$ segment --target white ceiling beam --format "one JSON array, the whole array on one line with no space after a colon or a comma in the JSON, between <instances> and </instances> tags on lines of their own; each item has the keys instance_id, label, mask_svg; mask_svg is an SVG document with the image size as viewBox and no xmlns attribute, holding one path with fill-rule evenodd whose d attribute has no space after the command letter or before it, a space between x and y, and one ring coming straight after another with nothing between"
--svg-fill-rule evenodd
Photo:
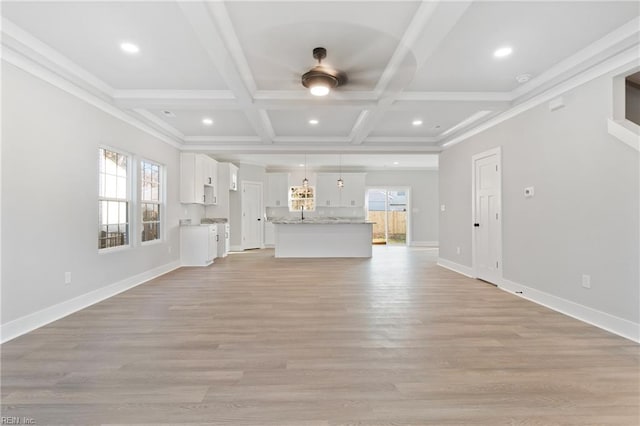
<instances>
[{"instance_id":1,"label":"white ceiling beam","mask_svg":"<svg viewBox=\"0 0 640 426\"><path fill-rule=\"evenodd\" d=\"M276 154L333 153L355 154L372 153L385 154L383 153L396 154L403 153L407 154L432 153L437 153L443 150L437 145L418 145L390 146L386 145L372 146L356 146L348 144L336 145L329 145L321 144L310 146L295 146L284 144L277 144L267 145L259 143L253 144L236 144L232 142L222 143L218 145L211 144L207 145L192 144L187 142L181 148L182 151L190 151L216 153L249 154L260 154L258 153Z\"/></svg>"},{"instance_id":2,"label":"white ceiling beam","mask_svg":"<svg viewBox=\"0 0 640 426\"><path fill-rule=\"evenodd\" d=\"M460 18L469 7L472 2L448 2L446 8L439 7L442 1L423 0L404 34L375 89L379 96L378 104L354 132L353 144L362 144L369 134L384 115L392 106L403 88L404 80L409 77L401 74L407 72L405 68L411 61L408 55L413 54L415 58L415 66L418 70L437 49L444 39L455 26ZM420 45L420 49L413 48Z\"/></svg>"},{"instance_id":3,"label":"white ceiling beam","mask_svg":"<svg viewBox=\"0 0 640 426\"><path fill-rule=\"evenodd\" d=\"M264 127L258 109L253 105L252 88L248 87L242 76L241 67L236 63L237 53L235 58L226 43L231 37L228 33L224 37L211 14L220 12L218 2L179 2L177 3L186 19L192 27L204 50L235 96L238 103L245 113L249 122L256 133L264 143L272 143L270 136ZM228 32L231 29L226 26L222 29Z\"/></svg>"}]
</instances>

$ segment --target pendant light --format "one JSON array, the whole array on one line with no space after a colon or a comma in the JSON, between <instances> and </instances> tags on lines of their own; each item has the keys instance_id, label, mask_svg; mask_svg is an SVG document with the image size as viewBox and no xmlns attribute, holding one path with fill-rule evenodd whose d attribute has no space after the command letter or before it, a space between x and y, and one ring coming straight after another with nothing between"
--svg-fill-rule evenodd
<instances>
[{"instance_id":1,"label":"pendant light","mask_svg":"<svg viewBox=\"0 0 640 426\"><path fill-rule=\"evenodd\" d=\"M341 158L341 154L339 154L339 179L337 180L337 184L338 188L342 189L344 186L344 182L342 178Z\"/></svg>"},{"instance_id":2,"label":"pendant light","mask_svg":"<svg viewBox=\"0 0 640 426\"><path fill-rule=\"evenodd\" d=\"M306 176L307 176L307 154L305 154L305 176L302 182L303 187L307 188L309 186L309 182Z\"/></svg>"}]
</instances>

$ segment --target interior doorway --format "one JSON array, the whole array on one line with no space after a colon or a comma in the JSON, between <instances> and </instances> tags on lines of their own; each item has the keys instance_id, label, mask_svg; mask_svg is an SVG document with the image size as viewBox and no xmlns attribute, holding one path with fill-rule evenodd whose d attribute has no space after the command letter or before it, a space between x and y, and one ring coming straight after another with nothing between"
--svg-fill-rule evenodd
<instances>
[{"instance_id":1,"label":"interior doorway","mask_svg":"<svg viewBox=\"0 0 640 426\"><path fill-rule=\"evenodd\" d=\"M263 215L262 182L252 182L244 181L242 184L242 196L241 200L242 206L242 248L243 250L263 247L262 234L263 236Z\"/></svg>"},{"instance_id":2,"label":"interior doorway","mask_svg":"<svg viewBox=\"0 0 640 426\"><path fill-rule=\"evenodd\" d=\"M374 222L372 244L381 245L408 245L409 216L407 213L409 210L409 188L369 188L367 191L366 201L367 211L367 220Z\"/></svg>"},{"instance_id":3,"label":"interior doorway","mask_svg":"<svg viewBox=\"0 0 640 426\"><path fill-rule=\"evenodd\" d=\"M501 227L502 216L501 211L501 151L499 147L473 156L472 161L473 172L472 176L473 204L473 222L472 251L473 265L476 277L497 285L501 284L502 276L502 265L501 256L502 252Z\"/></svg>"}]
</instances>

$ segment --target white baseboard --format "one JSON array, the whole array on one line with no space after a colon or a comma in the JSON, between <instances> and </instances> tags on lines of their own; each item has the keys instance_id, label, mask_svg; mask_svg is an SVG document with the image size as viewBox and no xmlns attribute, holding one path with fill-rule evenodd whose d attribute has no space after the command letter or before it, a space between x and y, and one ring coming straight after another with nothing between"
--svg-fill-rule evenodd
<instances>
[{"instance_id":1,"label":"white baseboard","mask_svg":"<svg viewBox=\"0 0 640 426\"><path fill-rule=\"evenodd\" d=\"M181 266L179 261L175 261L144 272L68 300L16 319L0 326L0 342L3 343L62 318L111 297L178 268Z\"/></svg>"},{"instance_id":2,"label":"white baseboard","mask_svg":"<svg viewBox=\"0 0 640 426\"><path fill-rule=\"evenodd\" d=\"M538 304L549 308L553 310L595 326L633 341L640 343L640 324L621 318L612 315L538 290L517 283L503 278L502 284L497 287L503 290L509 292Z\"/></svg>"},{"instance_id":3,"label":"white baseboard","mask_svg":"<svg viewBox=\"0 0 640 426\"><path fill-rule=\"evenodd\" d=\"M239 252L245 251L244 250L241 245L231 245L230 247L230 251Z\"/></svg>"},{"instance_id":4,"label":"white baseboard","mask_svg":"<svg viewBox=\"0 0 640 426\"><path fill-rule=\"evenodd\" d=\"M439 242L437 241L412 241L409 246L418 247L439 247Z\"/></svg>"},{"instance_id":5,"label":"white baseboard","mask_svg":"<svg viewBox=\"0 0 640 426\"><path fill-rule=\"evenodd\" d=\"M471 278L475 278L475 274L473 268L453 262L449 260L441 258L438 258L437 264L440 266Z\"/></svg>"}]
</instances>

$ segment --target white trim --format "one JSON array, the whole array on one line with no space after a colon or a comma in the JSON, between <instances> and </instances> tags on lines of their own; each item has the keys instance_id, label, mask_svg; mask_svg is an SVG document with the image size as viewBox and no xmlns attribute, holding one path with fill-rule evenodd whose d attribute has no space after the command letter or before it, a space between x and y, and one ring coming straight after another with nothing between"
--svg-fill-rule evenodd
<instances>
[{"instance_id":1,"label":"white trim","mask_svg":"<svg viewBox=\"0 0 640 426\"><path fill-rule=\"evenodd\" d=\"M458 136L441 144L442 149L452 146L495 126L522 113L578 87L603 75L625 66L631 66L637 63L639 54L637 46L634 46L611 58L558 85L547 91L533 97L511 108Z\"/></svg>"},{"instance_id":2,"label":"white trim","mask_svg":"<svg viewBox=\"0 0 640 426\"><path fill-rule=\"evenodd\" d=\"M408 91L397 95L395 109L402 109L400 103L404 102L421 101L452 101L503 102L508 102L512 101L512 96L507 92L440 92L418 91Z\"/></svg>"},{"instance_id":3,"label":"white trim","mask_svg":"<svg viewBox=\"0 0 640 426\"><path fill-rule=\"evenodd\" d=\"M246 232L246 228L245 224L246 220L245 211L245 203L246 195L245 184L256 185L260 187L259 211L261 212L261 218L264 219L260 221L259 244L259 248L264 248L264 226L265 222L264 217L265 217L264 196L264 186L262 181L242 180L240 185L241 191L241 238L242 250L248 249L244 244ZM248 247L249 250L257 247Z\"/></svg>"},{"instance_id":4,"label":"white trim","mask_svg":"<svg viewBox=\"0 0 640 426\"><path fill-rule=\"evenodd\" d=\"M587 323L602 329L621 336L633 341L640 343L640 324L603 312L533 288L522 285L504 278L498 288L563 314Z\"/></svg>"},{"instance_id":5,"label":"white trim","mask_svg":"<svg viewBox=\"0 0 640 426\"><path fill-rule=\"evenodd\" d=\"M409 245L409 246L414 247L431 247L435 248L439 247L439 241L412 241Z\"/></svg>"},{"instance_id":6,"label":"white trim","mask_svg":"<svg viewBox=\"0 0 640 426\"><path fill-rule=\"evenodd\" d=\"M389 142L410 143L429 143L436 144L439 140L438 138L426 136L391 136L393 137L385 136L368 136L364 139L363 143L385 143Z\"/></svg>"},{"instance_id":7,"label":"white trim","mask_svg":"<svg viewBox=\"0 0 640 426\"><path fill-rule=\"evenodd\" d=\"M89 104L158 139L176 148L180 148L181 144L138 120L127 114L115 106L95 95L94 95L27 58L2 45L2 60L17 67L50 84L57 88L66 92Z\"/></svg>"},{"instance_id":8,"label":"white trim","mask_svg":"<svg viewBox=\"0 0 640 426\"><path fill-rule=\"evenodd\" d=\"M499 146L474 155L471 157L472 191L472 221L477 223L476 198L476 162L481 159L492 156L496 156L497 167L499 176L498 195L498 233L497 238L498 242L497 253L498 258L497 277L495 277L497 282L489 281L497 285L503 280L502 237L502 172L501 147ZM472 267L474 271L474 277L478 276L478 267L476 259L477 255L476 228L471 225L472 257Z\"/></svg>"},{"instance_id":9,"label":"white trim","mask_svg":"<svg viewBox=\"0 0 640 426\"><path fill-rule=\"evenodd\" d=\"M475 278L473 268L469 267L465 265L459 264L449 260L439 257L437 263L437 265L468 277L471 278Z\"/></svg>"},{"instance_id":10,"label":"white trim","mask_svg":"<svg viewBox=\"0 0 640 426\"><path fill-rule=\"evenodd\" d=\"M621 43L637 34L640 30L640 17L637 17L606 35L583 49L555 65L544 72L539 76L513 90L510 94L512 99L516 99L531 92L535 89L568 72L598 55L615 47Z\"/></svg>"},{"instance_id":11,"label":"white trim","mask_svg":"<svg viewBox=\"0 0 640 426\"><path fill-rule=\"evenodd\" d=\"M632 123L633 122L625 122L626 126L619 122L615 121L611 119L607 119L607 125L608 133L622 142L626 144L637 151L640 151L640 132L635 132L629 128ZM640 128L636 124L635 127Z\"/></svg>"},{"instance_id":12,"label":"white trim","mask_svg":"<svg viewBox=\"0 0 640 426\"><path fill-rule=\"evenodd\" d=\"M226 143L224 144L233 143L261 143L260 137L256 136L186 136L184 139L185 143Z\"/></svg>"},{"instance_id":13,"label":"white trim","mask_svg":"<svg viewBox=\"0 0 640 426\"><path fill-rule=\"evenodd\" d=\"M102 301L176 269L180 267L180 261L176 261L160 266L90 292L62 302L16 319L1 325L0 328L0 342L4 343L15 338Z\"/></svg>"},{"instance_id":14,"label":"white trim","mask_svg":"<svg viewBox=\"0 0 640 426\"><path fill-rule=\"evenodd\" d=\"M456 131L469 126L475 122L478 121L493 112L492 110L481 110L475 113L474 113L448 129L442 132L438 137L443 138L452 133Z\"/></svg>"}]
</instances>

